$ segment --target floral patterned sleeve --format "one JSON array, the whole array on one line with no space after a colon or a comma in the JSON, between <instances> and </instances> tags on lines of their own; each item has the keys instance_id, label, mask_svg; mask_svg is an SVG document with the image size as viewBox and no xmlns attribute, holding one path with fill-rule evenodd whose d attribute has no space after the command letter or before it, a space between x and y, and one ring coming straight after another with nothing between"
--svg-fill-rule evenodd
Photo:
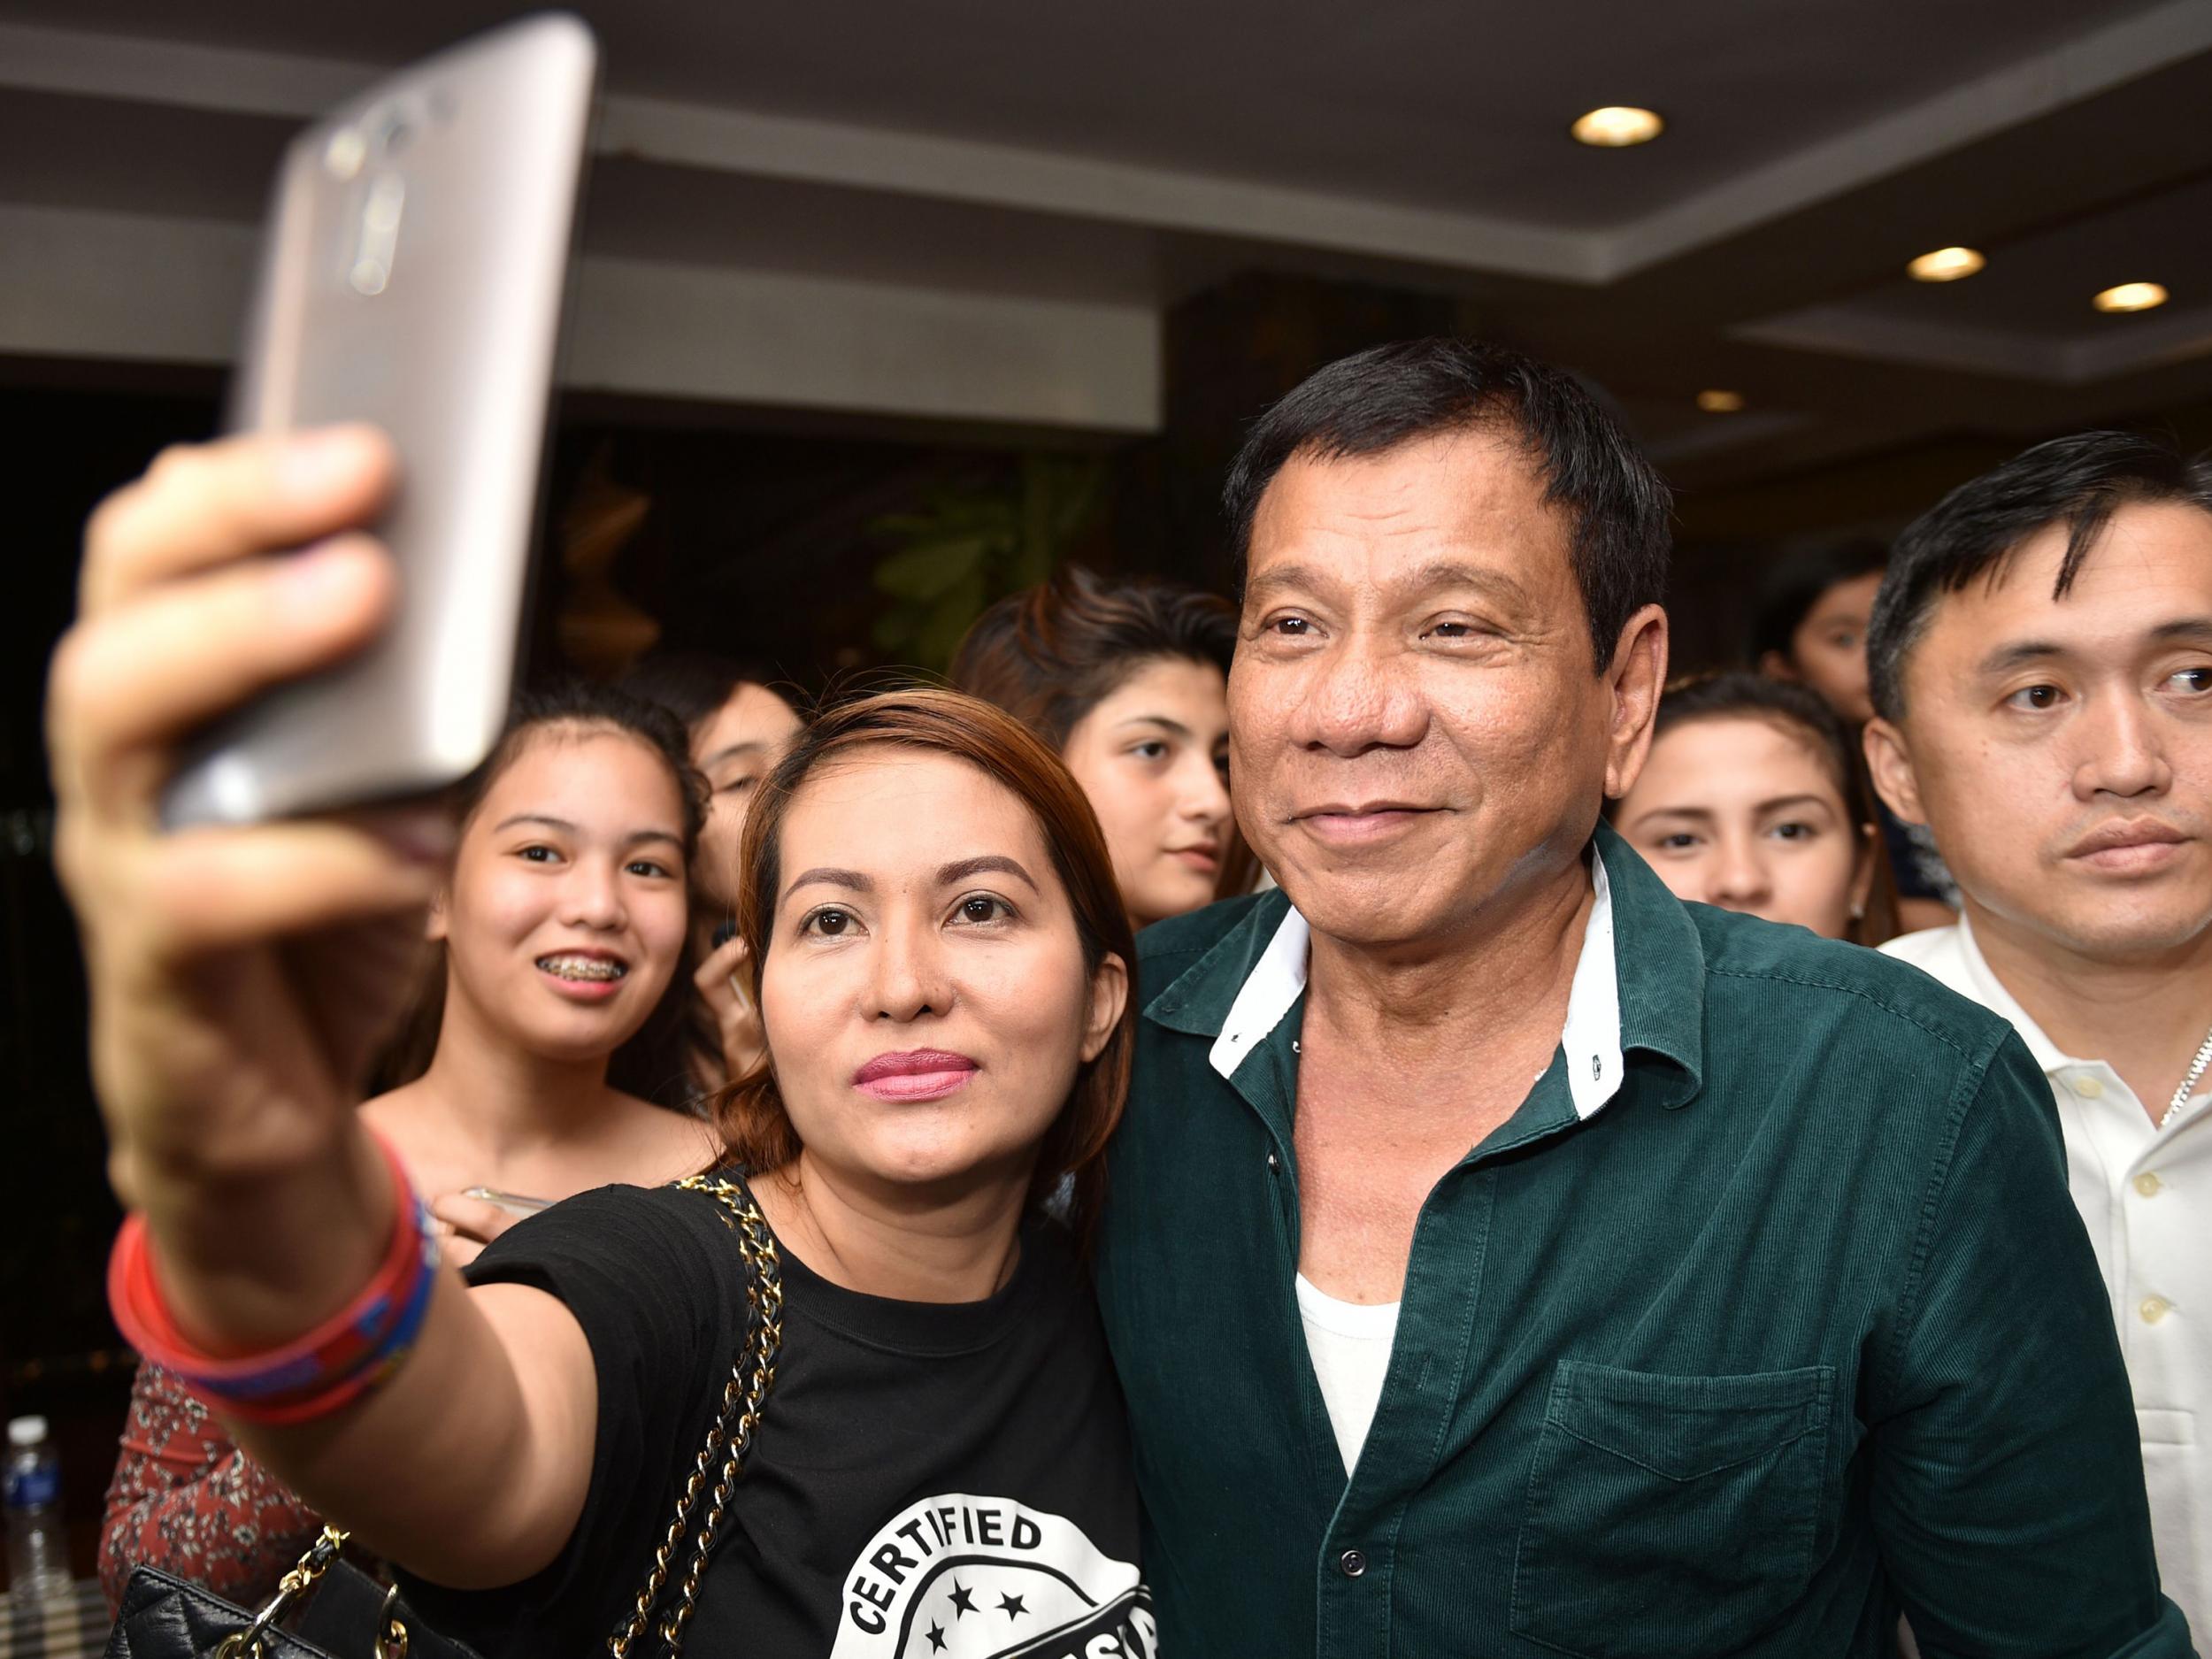
<instances>
[{"instance_id":1,"label":"floral patterned sleeve","mask_svg":"<svg viewBox=\"0 0 2212 1659\"><path fill-rule=\"evenodd\" d=\"M106 1495L98 1558L99 1575L111 1609L119 1601L131 1569L142 1564L158 1567L243 1605L258 1606L319 1533L323 1521L280 1483L229 1441L222 1427L171 1372L142 1362L135 1379L117 1466Z\"/></svg>"}]
</instances>

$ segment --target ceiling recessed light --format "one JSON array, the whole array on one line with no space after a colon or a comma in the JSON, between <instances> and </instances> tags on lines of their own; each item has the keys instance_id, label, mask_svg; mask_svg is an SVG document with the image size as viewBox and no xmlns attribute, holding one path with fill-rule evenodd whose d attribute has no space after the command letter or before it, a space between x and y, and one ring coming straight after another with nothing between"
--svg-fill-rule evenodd
<instances>
[{"instance_id":1,"label":"ceiling recessed light","mask_svg":"<svg viewBox=\"0 0 2212 1659\"><path fill-rule=\"evenodd\" d=\"M1587 111L1571 126L1571 136L1585 145L1610 148L1627 147L1646 142L1660 134L1665 126L1662 117L1650 110L1631 106L1605 106Z\"/></svg>"},{"instance_id":2,"label":"ceiling recessed light","mask_svg":"<svg viewBox=\"0 0 2212 1659\"><path fill-rule=\"evenodd\" d=\"M1698 393L1695 401L1698 408L1707 412L1722 413L1738 412L1745 407L1745 399L1741 394L1733 390L1717 388L1708 388Z\"/></svg>"},{"instance_id":3,"label":"ceiling recessed light","mask_svg":"<svg viewBox=\"0 0 2212 1659\"><path fill-rule=\"evenodd\" d=\"M2100 292L2093 297L2092 304L2101 311L2114 313L2143 311L2153 309L2165 303L2169 297L2168 290L2155 282L2130 282L2112 287Z\"/></svg>"},{"instance_id":4,"label":"ceiling recessed light","mask_svg":"<svg viewBox=\"0 0 2212 1659\"><path fill-rule=\"evenodd\" d=\"M1977 250L1962 246L1950 246L1922 255L1908 263L1908 273L1915 280L1932 283L1949 282L1975 274L1985 267L1985 257Z\"/></svg>"}]
</instances>

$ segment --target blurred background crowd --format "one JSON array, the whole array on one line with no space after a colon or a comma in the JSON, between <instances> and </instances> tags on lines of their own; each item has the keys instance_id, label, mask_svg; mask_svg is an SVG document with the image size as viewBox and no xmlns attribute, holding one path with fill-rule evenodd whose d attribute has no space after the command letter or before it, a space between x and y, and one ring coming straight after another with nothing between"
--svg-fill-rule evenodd
<instances>
[{"instance_id":1,"label":"blurred background crowd","mask_svg":"<svg viewBox=\"0 0 2212 1659\"><path fill-rule=\"evenodd\" d=\"M1503 340L1570 368L1626 423L1678 494L1671 603L1678 673L1742 672L1675 694L1649 767L1615 823L1680 893L1869 942L1948 921L1957 896L1931 845L1875 803L1855 759L1868 705L1864 632L1893 536L1951 488L2042 439L2092 426L2140 431L2188 452L2212 444L2212 17L2201 0L1679 0L1663 7L1203 5L726 8L656 0L588 7L609 65L557 421L530 663L646 690L689 722L695 760L787 737L800 708L884 669L952 672L1048 731L1087 786L1077 723L1122 687L1109 674L1067 718L1023 674L1023 641L1057 637L1074 672L1137 639L1157 669L1136 713L1183 707L1194 895L1240 885L1208 712L1229 647L1226 606L1130 585L1151 578L1217 595L1228 570L1218 487L1247 422L1319 365L1374 342L1448 333ZM75 548L86 511L162 446L215 429L268 179L292 130L381 71L503 15L484 4L304 9L261 0L7 0L0 5L0 396L16 518L0 616L0 1079L13 1202L0 1262L0 1409L50 1419L78 1571L86 1571L133 1372L101 1297L101 1265L116 1223L89 1088L75 934L53 883L39 686L73 603ZM1141 894L1123 874L1134 920L1187 909L1192 893Z\"/></svg>"}]
</instances>

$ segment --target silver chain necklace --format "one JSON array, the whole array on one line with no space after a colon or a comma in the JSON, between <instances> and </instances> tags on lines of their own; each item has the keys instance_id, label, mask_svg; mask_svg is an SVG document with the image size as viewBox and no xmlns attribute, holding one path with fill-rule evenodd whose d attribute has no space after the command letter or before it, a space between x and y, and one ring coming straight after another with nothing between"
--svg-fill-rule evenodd
<instances>
[{"instance_id":1,"label":"silver chain necklace","mask_svg":"<svg viewBox=\"0 0 2212 1659\"><path fill-rule=\"evenodd\" d=\"M2167 1110L2158 1121L2156 1129L2162 1131L2170 1125L2193 1096L2198 1084L2212 1062L2212 1030L2208 1030L2180 1085L2177 1089Z\"/></svg>"}]
</instances>

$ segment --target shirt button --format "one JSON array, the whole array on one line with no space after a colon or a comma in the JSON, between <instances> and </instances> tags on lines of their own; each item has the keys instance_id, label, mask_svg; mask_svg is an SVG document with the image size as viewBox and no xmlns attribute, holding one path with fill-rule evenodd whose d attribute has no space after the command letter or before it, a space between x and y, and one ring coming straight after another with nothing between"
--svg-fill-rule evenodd
<instances>
[{"instance_id":1,"label":"shirt button","mask_svg":"<svg viewBox=\"0 0 2212 1659\"><path fill-rule=\"evenodd\" d=\"M2147 1198L2155 1195L2162 1187L2162 1179L2155 1172L2145 1172L2134 1178L2133 1187L2138 1194Z\"/></svg>"},{"instance_id":2,"label":"shirt button","mask_svg":"<svg viewBox=\"0 0 2212 1659\"><path fill-rule=\"evenodd\" d=\"M1342 1574L1348 1578L1356 1578L1365 1573L1367 1563L1363 1553L1356 1548L1348 1548L1340 1555L1338 1565Z\"/></svg>"},{"instance_id":3,"label":"shirt button","mask_svg":"<svg viewBox=\"0 0 2212 1659\"><path fill-rule=\"evenodd\" d=\"M2170 1310L2171 1304L2162 1297L2154 1296L2144 1299L2139 1305L2139 1315L2146 1324L2155 1324L2162 1320Z\"/></svg>"},{"instance_id":4,"label":"shirt button","mask_svg":"<svg viewBox=\"0 0 2212 1659\"><path fill-rule=\"evenodd\" d=\"M2084 1075L2074 1078L2071 1081L2072 1089L2082 1098L2093 1100L2100 1098L2103 1092L2103 1085L2098 1078L2089 1075Z\"/></svg>"},{"instance_id":5,"label":"shirt button","mask_svg":"<svg viewBox=\"0 0 2212 1659\"><path fill-rule=\"evenodd\" d=\"M1279 1169L1279 1160L1277 1153L1271 1150L1266 1155L1266 1164L1271 1172Z\"/></svg>"}]
</instances>

